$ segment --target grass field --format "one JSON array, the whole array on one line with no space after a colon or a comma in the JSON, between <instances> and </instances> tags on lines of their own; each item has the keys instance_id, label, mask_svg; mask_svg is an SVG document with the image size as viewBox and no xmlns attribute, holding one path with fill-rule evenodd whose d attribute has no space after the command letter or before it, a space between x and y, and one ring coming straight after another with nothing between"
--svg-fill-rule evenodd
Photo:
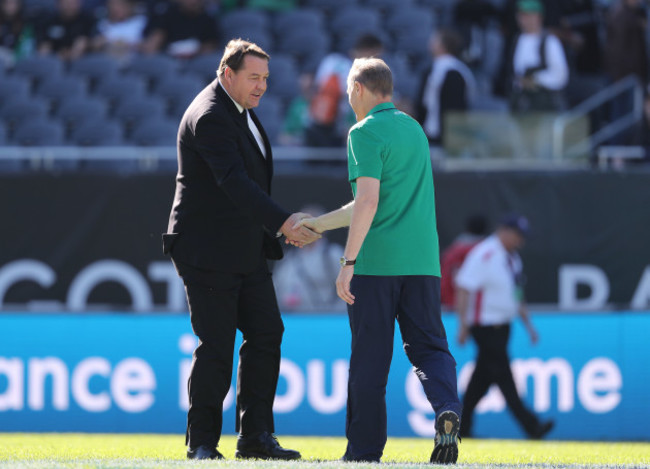
<instances>
[{"instance_id":1,"label":"grass field","mask_svg":"<svg viewBox=\"0 0 650 469\"><path fill-rule=\"evenodd\" d=\"M361 464L341 463L336 460L344 453L345 443L344 438L312 437L280 437L281 445L301 451L304 461L298 462L234 461L235 437L223 436L219 449L227 459L223 461L198 462L186 461L182 435L120 434L0 434L0 468L14 468L46 467L51 468L146 468L192 466L268 469L301 468L329 469L377 467L373 464ZM616 443L504 440L465 439L460 446L459 467L484 468L560 468L623 467L627 468L650 467L650 443ZM425 439L390 438L382 461L392 468L408 466L408 468L433 467L427 463L432 448L432 441Z\"/></svg>"}]
</instances>

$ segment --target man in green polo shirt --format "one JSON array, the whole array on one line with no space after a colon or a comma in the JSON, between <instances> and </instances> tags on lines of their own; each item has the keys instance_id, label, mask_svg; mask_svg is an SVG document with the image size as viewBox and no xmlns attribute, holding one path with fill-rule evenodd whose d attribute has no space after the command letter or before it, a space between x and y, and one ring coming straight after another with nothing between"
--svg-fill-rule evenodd
<instances>
[{"instance_id":1,"label":"man in green polo shirt","mask_svg":"<svg viewBox=\"0 0 650 469\"><path fill-rule=\"evenodd\" d=\"M399 324L405 350L436 414L436 439L430 462L444 464L455 463L458 456L457 442L462 408L457 395L456 364L449 350L440 310L440 271L433 182L428 141L420 125L413 119L395 108L391 101L393 88L391 71L382 60L373 58L356 59L348 76L348 97L357 119L348 136L348 165L354 200L342 208L321 216L300 222L319 232L349 226L348 239L336 284L338 295L347 302L352 336L352 350L350 360L346 430L348 445L343 459L351 461L380 461L387 438L385 391L392 356L395 319Z\"/></svg>"}]
</instances>

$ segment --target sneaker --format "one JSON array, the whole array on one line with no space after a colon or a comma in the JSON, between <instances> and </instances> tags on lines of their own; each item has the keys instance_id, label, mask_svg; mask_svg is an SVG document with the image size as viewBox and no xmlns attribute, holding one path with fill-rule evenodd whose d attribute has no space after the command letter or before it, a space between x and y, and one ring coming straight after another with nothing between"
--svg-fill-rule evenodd
<instances>
[{"instance_id":1,"label":"sneaker","mask_svg":"<svg viewBox=\"0 0 650 469\"><path fill-rule=\"evenodd\" d=\"M438 416L435 426L436 432L434 448L431 455L430 462L437 464L455 464L458 458L458 437L460 426L460 421L458 415L452 411L445 411Z\"/></svg>"}]
</instances>

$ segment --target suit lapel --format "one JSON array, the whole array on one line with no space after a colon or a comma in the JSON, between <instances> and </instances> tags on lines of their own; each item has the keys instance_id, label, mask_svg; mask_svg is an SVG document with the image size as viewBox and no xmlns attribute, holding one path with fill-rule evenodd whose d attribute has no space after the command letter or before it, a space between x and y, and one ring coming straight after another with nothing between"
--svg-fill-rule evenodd
<instances>
[{"instance_id":1,"label":"suit lapel","mask_svg":"<svg viewBox=\"0 0 650 469\"><path fill-rule=\"evenodd\" d=\"M253 134L248 125L248 122L244 112L243 117L223 87L219 84L218 79L215 79L213 83L216 89L216 93L225 105L237 125L244 131L246 135L253 144L260 158L264 159L264 156ZM266 148L267 154L270 154L268 139L261 125L254 114L249 110L254 121L263 137L264 143Z\"/></svg>"},{"instance_id":2,"label":"suit lapel","mask_svg":"<svg viewBox=\"0 0 650 469\"><path fill-rule=\"evenodd\" d=\"M266 154L265 160L269 177L269 188L273 172L272 151L270 143L267 135L264 129L255 113L252 109L248 110L253 121L257 127L262 137L264 143ZM253 136L253 138L255 141L256 148L260 148ZM264 158L264 156L260 151L260 155ZM252 136L252 133L249 128L249 132Z\"/></svg>"}]
</instances>

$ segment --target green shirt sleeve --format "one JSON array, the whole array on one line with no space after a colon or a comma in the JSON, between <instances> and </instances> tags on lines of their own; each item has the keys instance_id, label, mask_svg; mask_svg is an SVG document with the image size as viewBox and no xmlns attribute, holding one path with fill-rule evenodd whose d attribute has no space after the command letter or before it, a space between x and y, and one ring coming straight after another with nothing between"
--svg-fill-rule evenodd
<instances>
[{"instance_id":1,"label":"green shirt sleeve","mask_svg":"<svg viewBox=\"0 0 650 469\"><path fill-rule=\"evenodd\" d=\"M383 141L375 135L362 128L355 128L350 131L348 142L348 151L349 181L353 181L360 177L371 177L377 179L381 179L383 167L382 153L383 153Z\"/></svg>"}]
</instances>

